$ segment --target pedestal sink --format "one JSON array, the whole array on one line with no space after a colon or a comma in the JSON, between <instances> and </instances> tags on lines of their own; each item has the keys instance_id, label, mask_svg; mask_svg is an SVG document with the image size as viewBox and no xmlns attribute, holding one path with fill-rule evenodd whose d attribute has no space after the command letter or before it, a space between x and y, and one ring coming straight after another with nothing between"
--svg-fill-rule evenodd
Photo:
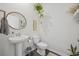
<instances>
[{"instance_id":1,"label":"pedestal sink","mask_svg":"<svg viewBox=\"0 0 79 59\"><path fill-rule=\"evenodd\" d=\"M15 55L18 56L22 56L22 46L23 42L29 38L29 36L23 35L19 36L9 37L9 41L13 44L14 44L15 48Z\"/></svg>"}]
</instances>

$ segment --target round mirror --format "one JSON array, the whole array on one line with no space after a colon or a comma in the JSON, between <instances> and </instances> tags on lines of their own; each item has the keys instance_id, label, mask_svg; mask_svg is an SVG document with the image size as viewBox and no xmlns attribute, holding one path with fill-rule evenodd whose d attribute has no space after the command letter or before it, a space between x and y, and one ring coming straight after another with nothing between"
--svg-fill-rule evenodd
<instances>
[{"instance_id":1,"label":"round mirror","mask_svg":"<svg viewBox=\"0 0 79 59\"><path fill-rule=\"evenodd\" d=\"M24 16L25 15L20 14L22 13L16 12L11 12L9 13L8 13L6 17L9 25L10 27L17 30L25 28L26 24L27 24L26 19Z\"/></svg>"}]
</instances>

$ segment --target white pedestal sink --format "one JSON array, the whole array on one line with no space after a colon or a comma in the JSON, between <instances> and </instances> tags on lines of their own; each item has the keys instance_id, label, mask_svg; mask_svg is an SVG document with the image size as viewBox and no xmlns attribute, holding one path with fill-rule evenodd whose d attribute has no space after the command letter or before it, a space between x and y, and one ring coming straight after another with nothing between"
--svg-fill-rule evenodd
<instances>
[{"instance_id":1,"label":"white pedestal sink","mask_svg":"<svg viewBox=\"0 0 79 59\"><path fill-rule=\"evenodd\" d=\"M29 36L23 35L19 36L9 37L9 41L13 44L15 45L15 55L18 56L22 56L22 45L25 40L29 38Z\"/></svg>"}]
</instances>

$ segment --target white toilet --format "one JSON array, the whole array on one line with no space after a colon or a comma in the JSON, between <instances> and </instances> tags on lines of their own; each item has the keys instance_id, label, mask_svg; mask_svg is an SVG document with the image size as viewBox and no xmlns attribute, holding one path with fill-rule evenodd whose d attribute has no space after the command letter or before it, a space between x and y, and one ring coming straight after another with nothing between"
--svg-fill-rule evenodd
<instances>
[{"instance_id":1,"label":"white toilet","mask_svg":"<svg viewBox=\"0 0 79 59\"><path fill-rule=\"evenodd\" d=\"M41 55L45 55L45 48L46 50L48 45L46 43L42 42L40 36L35 36L37 35L33 36L33 40L35 45L36 45L37 48L37 52Z\"/></svg>"}]
</instances>

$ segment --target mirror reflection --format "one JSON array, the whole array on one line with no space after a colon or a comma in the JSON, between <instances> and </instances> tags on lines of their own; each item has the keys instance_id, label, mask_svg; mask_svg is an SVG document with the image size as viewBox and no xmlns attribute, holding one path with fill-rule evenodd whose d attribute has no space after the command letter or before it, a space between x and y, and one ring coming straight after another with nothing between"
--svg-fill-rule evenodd
<instances>
[{"instance_id":1,"label":"mirror reflection","mask_svg":"<svg viewBox=\"0 0 79 59\"><path fill-rule=\"evenodd\" d=\"M19 29L17 30L25 28L26 24L26 18L24 17L25 16L18 12L11 12L7 14L7 18L9 26L13 28L14 29Z\"/></svg>"}]
</instances>

